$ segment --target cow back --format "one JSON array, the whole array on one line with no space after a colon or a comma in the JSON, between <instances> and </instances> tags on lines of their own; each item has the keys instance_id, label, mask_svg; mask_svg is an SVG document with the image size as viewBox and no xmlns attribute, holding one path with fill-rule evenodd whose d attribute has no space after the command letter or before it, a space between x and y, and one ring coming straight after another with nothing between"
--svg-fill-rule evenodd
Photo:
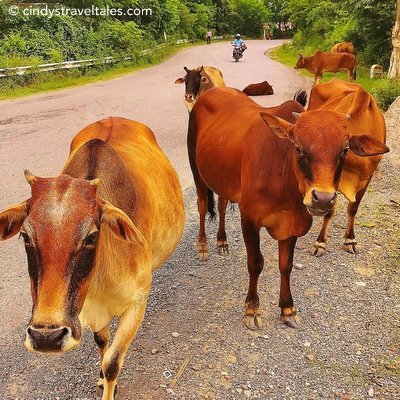
<instances>
[{"instance_id":1,"label":"cow back","mask_svg":"<svg viewBox=\"0 0 400 400\"><path fill-rule=\"evenodd\" d=\"M99 178L100 182L98 190L99 195L124 211L135 223L150 245L153 268L160 266L175 248L181 237L184 216L182 196L178 177L167 158L160 149L151 130L141 123L121 118L106 118L87 127L77 134L71 145L70 155L62 173L78 178L89 179Z\"/></svg>"}]
</instances>

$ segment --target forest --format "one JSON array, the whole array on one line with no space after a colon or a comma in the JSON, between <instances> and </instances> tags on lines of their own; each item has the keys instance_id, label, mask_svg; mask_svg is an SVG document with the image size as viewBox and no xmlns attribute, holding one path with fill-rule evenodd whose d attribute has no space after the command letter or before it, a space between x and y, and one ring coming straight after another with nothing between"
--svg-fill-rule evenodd
<instances>
[{"instance_id":1,"label":"forest","mask_svg":"<svg viewBox=\"0 0 400 400\"><path fill-rule=\"evenodd\" d=\"M51 18L43 16L11 16L8 11L10 0L5 0L0 3L0 67L20 65L27 59L38 62L57 62L91 57L137 55L141 49L149 48L166 40L172 43L177 39L202 40L209 27L215 35L229 36L239 32L247 38L260 38L263 34L263 28L268 27L273 38L286 37L293 37L295 46L299 48L328 48L336 42L346 40L353 41L360 57L366 63L382 63L387 69L391 51L391 32L395 19L395 1L381 0L72 0L46 3L53 7L61 6L82 8L94 5L100 7L108 6L125 9L131 7L152 9L152 15L127 17L99 16L55 16Z\"/></svg>"}]
</instances>

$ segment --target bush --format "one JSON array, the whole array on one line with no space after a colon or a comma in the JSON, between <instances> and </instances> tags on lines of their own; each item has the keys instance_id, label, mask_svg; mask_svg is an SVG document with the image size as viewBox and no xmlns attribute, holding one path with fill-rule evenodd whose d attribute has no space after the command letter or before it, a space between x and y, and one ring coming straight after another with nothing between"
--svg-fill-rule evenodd
<instances>
[{"instance_id":1,"label":"bush","mask_svg":"<svg viewBox=\"0 0 400 400\"><path fill-rule=\"evenodd\" d=\"M387 110L396 98L400 96L400 80L384 80L381 85L373 89L372 93L376 99L379 107L381 107L385 111Z\"/></svg>"}]
</instances>

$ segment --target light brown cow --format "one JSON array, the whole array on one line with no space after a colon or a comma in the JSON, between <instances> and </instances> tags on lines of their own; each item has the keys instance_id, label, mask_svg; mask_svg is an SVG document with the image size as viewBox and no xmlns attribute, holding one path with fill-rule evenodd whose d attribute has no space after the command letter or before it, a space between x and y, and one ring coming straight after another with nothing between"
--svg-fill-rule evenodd
<instances>
[{"instance_id":1,"label":"light brown cow","mask_svg":"<svg viewBox=\"0 0 400 400\"><path fill-rule=\"evenodd\" d=\"M319 51L317 51L313 56L305 57L300 54L298 59L294 68L299 69L304 68L314 75L314 85L318 84L322 78L324 72L333 72L335 73L344 70L346 70L348 74L348 80L352 82L356 79L356 60L354 54L342 53L330 53Z\"/></svg>"},{"instance_id":2,"label":"light brown cow","mask_svg":"<svg viewBox=\"0 0 400 400\"><path fill-rule=\"evenodd\" d=\"M346 53L355 54L355 50L354 46L352 42L342 42L335 44L331 49L331 53L342 53L342 52Z\"/></svg>"},{"instance_id":3,"label":"light brown cow","mask_svg":"<svg viewBox=\"0 0 400 400\"><path fill-rule=\"evenodd\" d=\"M173 168L159 147L151 130L141 123L121 118L109 118L85 127L72 141L70 155L60 175L54 178L39 178L26 171L26 178L31 187L31 198L0 213L0 239L5 240L21 232L27 254L33 304L32 316L26 331L25 347L30 351L47 352L64 352L74 348L80 343L82 327L88 326L93 332L101 357L101 369L98 387L103 391L102 400L112 400L116 393L116 380L122 366L125 355L142 322L151 285L153 271L162 265L180 241L184 224L184 211L179 180ZM111 346L109 324L113 317L119 317L120 321Z\"/></svg>"},{"instance_id":4,"label":"light brown cow","mask_svg":"<svg viewBox=\"0 0 400 400\"><path fill-rule=\"evenodd\" d=\"M259 329L262 323L257 290L258 279L265 263L260 248L260 230L264 226L273 238L279 242L279 266L281 278L279 306L282 320L290 326L297 326L296 313L290 288L290 277L297 238L306 234L312 225L312 215L323 216L334 206L343 162L348 151L367 157L387 152L388 148L382 143L367 135L351 135L347 128L347 118L344 114L328 110L313 110L296 115L296 121L294 125L265 112L243 93L229 88L214 88L204 93L198 100L189 118L188 147L189 159L197 191L200 226L198 241L207 242L204 225L210 190L223 198L238 203L240 209L242 230L247 253L247 262L250 278L244 322L249 329Z\"/></svg>"},{"instance_id":5,"label":"light brown cow","mask_svg":"<svg viewBox=\"0 0 400 400\"><path fill-rule=\"evenodd\" d=\"M348 123L348 130L351 135L358 135L367 132L374 138L382 143L386 143L386 130L384 117L378 108L372 95L365 91L360 84L348 83L337 79L332 80L314 87L311 91L308 110L330 110L352 116ZM378 155L371 157L360 157L351 152L346 156L338 189L346 198L349 202L348 207L348 221L345 235L344 250L351 253L358 253L354 230L355 218L358 208L382 156ZM328 225L334 213L334 208L324 218L322 229L314 245L314 255L319 256L323 255L326 250L327 235Z\"/></svg>"},{"instance_id":6,"label":"light brown cow","mask_svg":"<svg viewBox=\"0 0 400 400\"><path fill-rule=\"evenodd\" d=\"M185 83L185 93L184 102L186 107L190 113L197 99L202 92L214 87L226 87L223 77L222 72L217 68L210 66L203 67L203 66L190 70L185 65L184 69L186 73L185 77L179 78L175 81L175 84L180 84Z\"/></svg>"}]
</instances>

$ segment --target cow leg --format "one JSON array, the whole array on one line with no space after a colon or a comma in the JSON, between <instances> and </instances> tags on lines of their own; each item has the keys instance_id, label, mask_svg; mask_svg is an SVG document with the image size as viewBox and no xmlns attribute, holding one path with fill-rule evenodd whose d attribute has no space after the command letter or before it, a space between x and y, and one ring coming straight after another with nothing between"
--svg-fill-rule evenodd
<instances>
[{"instance_id":1,"label":"cow leg","mask_svg":"<svg viewBox=\"0 0 400 400\"><path fill-rule=\"evenodd\" d=\"M208 198L207 195L208 188L204 183L198 184L196 181L197 195L197 200L199 216L199 231L197 241L197 246L196 244L198 258L203 261L206 261L209 257L209 252L206 234L205 231L205 222L207 211Z\"/></svg>"},{"instance_id":2,"label":"cow leg","mask_svg":"<svg viewBox=\"0 0 400 400\"><path fill-rule=\"evenodd\" d=\"M145 312L147 299L147 294L142 301L136 303L127 309L121 317L112 345L105 352L102 363L102 370L104 378L103 382L104 388L102 400L113 400L116 395L117 378L121 369L127 351L130 345L137 333L143 320Z\"/></svg>"},{"instance_id":3,"label":"cow leg","mask_svg":"<svg viewBox=\"0 0 400 400\"><path fill-rule=\"evenodd\" d=\"M292 270L295 245L298 237L291 237L288 239L279 241L279 266L281 278L279 307L281 308L281 321L290 327L294 328L298 328L298 322L296 316L296 309L293 304L293 300L290 288L290 275Z\"/></svg>"},{"instance_id":4,"label":"cow leg","mask_svg":"<svg viewBox=\"0 0 400 400\"><path fill-rule=\"evenodd\" d=\"M224 255L229 254L229 250L228 245L226 231L225 227L226 209L228 204L228 200L223 198L219 195L218 199L219 225L217 236L217 247L219 255Z\"/></svg>"},{"instance_id":5,"label":"cow leg","mask_svg":"<svg viewBox=\"0 0 400 400\"><path fill-rule=\"evenodd\" d=\"M345 251L353 254L357 254L359 252L357 247L357 243L355 239L354 227L355 219L360 203L365 193L369 183L371 179L370 179L363 189L360 190L356 195L356 201L348 204L348 208L347 211L348 215L348 219L347 226L345 234L345 241L343 247Z\"/></svg>"},{"instance_id":6,"label":"cow leg","mask_svg":"<svg viewBox=\"0 0 400 400\"><path fill-rule=\"evenodd\" d=\"M334 214L334 209L332 209L324 216L322 225L321 230L317 239L313 246L314 248L312 252L313 256L320 257L325 254L326 250L327 236L328 227L331 220Z\"/></svg>"},{"instance_id":7,"label":"cow leg","mask_svg":"<svg viewBox=\"0 0 400 400\"><path fill-rule=\"evenodd\" d=\"M245 309L244 324L248 329L255 330L262 328L262 322L261 313L259 307L259 299L257 291L258 278L263 269L264 259L260 249L260 227L256 226L253 221L242 217L242 231L245 243L247 254L247 261L249 276L250 279L248 292L245 303Z\"/></svg>"},{"instance_id":8,"label":"cow leg","mask_svg":"<svg viewBox=\"0 0 400 400\"><path fill-rule=\"evenodd\" d=\"M104 356L105 352L108 350L109 346L110 335L110 331L108 326L107 326L100 331L94 333L94 339L98 347L101 360L101 364L102 363ZM97 393L98 397L101 397L104 389L104 377L102 369L100 367L100 375L99 379L97 383L97 389L98 387Z\"/></svg>"}]
</instances>

